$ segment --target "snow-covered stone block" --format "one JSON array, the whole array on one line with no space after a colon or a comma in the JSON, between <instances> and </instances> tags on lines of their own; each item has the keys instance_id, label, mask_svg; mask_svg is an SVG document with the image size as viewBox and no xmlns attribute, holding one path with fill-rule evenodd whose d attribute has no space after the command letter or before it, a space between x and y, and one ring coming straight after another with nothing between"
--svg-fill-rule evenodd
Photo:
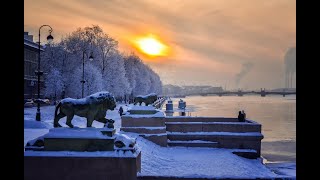
<instances>
[{"instance_id":1,"label":"snow-covered stone block","mask_svg":"<svg viewBox=\"0 0 320 180\"><path fill-rule=\"evenodd\" d=\"M114 141L115 150L119 151L120 150L124 151L128 151L128 150L133 152L136 151L135 147L136 143L136 139L134 138L132 138L124 134L120 134L118 133L116 134L115 135L115 143Z\"/></svg>"}]
</instances>

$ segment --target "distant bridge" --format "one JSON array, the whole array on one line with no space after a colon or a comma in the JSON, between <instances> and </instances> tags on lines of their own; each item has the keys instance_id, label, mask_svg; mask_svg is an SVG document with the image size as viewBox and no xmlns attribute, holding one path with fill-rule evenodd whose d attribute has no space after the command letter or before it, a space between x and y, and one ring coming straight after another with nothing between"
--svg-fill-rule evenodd
<instances>
[{"instance_id":1,"label":"distant bridge","mask_svg":"<svg viewBox=\"0 0 320 180\"><path fill-rule=\"evenodd\" d=\"M287 94L288 95L296 94L296 92L290 91L266 91L265 89L261 89L261 91L244 91L240 90L236 91L231 91L213 92L199 93L198 95L204 96L213 95L223 96L224 95L233 95L242 96L246 94L259 94L262 96L260 97L265 97L267 95L273 94L278 95L282 95L284 98Z\"/></svg>"}]
</instances>

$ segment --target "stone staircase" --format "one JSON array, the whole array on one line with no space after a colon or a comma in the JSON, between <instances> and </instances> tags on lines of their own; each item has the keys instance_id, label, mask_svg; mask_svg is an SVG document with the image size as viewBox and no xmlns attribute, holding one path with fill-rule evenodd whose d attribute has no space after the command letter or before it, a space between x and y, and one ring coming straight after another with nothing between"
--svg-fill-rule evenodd
<instances>
[{"instance_id":1,"label":"stone staircase","mask_svg":"<svg viewBox=\"0 0 320 180\"><path fill-rule=\"evenodd\" d=\"M192 147L208 147L217 148L218 146L218 142L205 141L201 140L182 141L176 141L178 140L172 141L168 139L168 146L175 146Z\"/></svg>"},{"instance_id":2,"label":"stone staircase","mask_svg":"<svg viewBox=\"0 0 320 180\"><path fill-rule=\"evenodd\" d=\"M261 140L264 137L261 133L261 125L253 121L248 120L244 123L242 122L238 122L237 118L228 118L212 117L208 118L202 117L187 117L183 118L179 117L166 117L166 127L168 142L168 146L200 147L222 148L239 149L252 149L256 151L258 156L260 156Z\"/></svg>"},{"instance_id":3,"label":"stone staircase","mask_svg":"<svg viewBox=\"0 0 320 180\"><path fill-rule=\"evenodd\" d=\"M131 132L139 134L139 136L143 137L161 146L166 147L167 147L167 137L165 123L165 119L161 117L148 117L132 118L124 116L120 119L122 119L122 126L119 130L126 132Z\"/></svg>"},{"instance_id":4,"label":"stone staircase","mask_svg":"<svg viewBox=\"0 0 320 180\"><path fill-rule=\"evenodd\" d=\"M142 116L122 116L122 125L121 130L127 132L133 132L163 147L172 146L194 147L223 148L234 149L234 152L245 156L260 157L261 145L261 141L264 137L261 133L261 124L254 122L256 121L246 120L246 122L238 122L238 118L210 117L198 117L182 116L146 117L147 115Z\"/></svg>"}]
</instances>

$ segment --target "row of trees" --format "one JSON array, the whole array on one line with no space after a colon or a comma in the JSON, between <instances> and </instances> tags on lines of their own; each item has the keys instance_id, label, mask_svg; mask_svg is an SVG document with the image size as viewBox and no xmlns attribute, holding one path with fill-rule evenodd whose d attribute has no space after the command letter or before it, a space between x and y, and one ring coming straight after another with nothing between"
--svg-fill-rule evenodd
<instances>
[{"instance_id":1,"label":"row of trees","mask_svg":"<svg viewBox=\"0 0 320 180\"><path fill-rule=\"evenodd\" d=\"M90 26L92 27L79 28L75 31L65 37L58 43L47 45L44 52L41 55L41 67L45 73L44 77L45 85L45 94L47 97L62 98L66 97L81 98L83 65L82 63L84 58L84 79L85 81L84 96L100 91L105 90L111 92L117 97L142 95L155 92L153 93L161 94L162 90L162 83L159 76L135 54L120 53L118 49L118 42L107 34L97 25ZM89 61L91 55L95 60Z\"/></svg>"}]
</instances>

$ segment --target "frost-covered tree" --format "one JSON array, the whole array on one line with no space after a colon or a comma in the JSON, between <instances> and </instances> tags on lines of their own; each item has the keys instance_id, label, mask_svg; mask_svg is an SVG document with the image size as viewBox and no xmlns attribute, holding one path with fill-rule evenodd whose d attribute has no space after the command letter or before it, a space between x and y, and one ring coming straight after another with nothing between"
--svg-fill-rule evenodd
<instances>
[{"instance_id":1,"label":"frost-covered tree","mask_svg":"<svg viewBox=\"0 0 320 180\"><path fill-rule=\"evenodd\" d=\"M95 93L99 91L103 91L104 90L103 85L103 81L101 72L99 71L97 67L92 64L88 64L86 67L85 72L85 78L84 78L86 82L85 83L85 88L84 93L85 95L89 95Z\"/></svg>"},{"instance_id":2,"label":"frost-covered tree","mask_svg":"<svg viewBox=\"0 0 320 180\"><path fill-rule=\"evenodd\" d=\"M154 73L156 74L154 74L156 82L155 85L155 93L159 94L157 95L162 95L162 93L163 87L162 89L163 85L163 84L158 74Z\"/></svg>"},{"instance_id":3,"label":"frost-covered tree","mask_svg":"<svg viewBox=\"0 0 320 180\"><path fill-rule=\"evenodd\" d=\"M88 63L85 64L84 79L85 80L84 87L84 96L87 96L96 92L104 90L102 82L103 84L102 76L100 72L97 67L93 65L88 62ZM82 82L81 84L82 78L82 73L83 71L82 66L78 66L68 80L68 87L66 90L66 96L68 97L77 98L81 98L82 92Z\"/></svg>"},{"instance_id":4,"label":"frost-covered tree","mask_svg":"<svg viewBox=\"0 0 320 180\"><path fill-rule=\"evenodd\" d=\"M162 83L158 74L156 74L150 67L146 68L148 69L150 76L151 85L149 91L149 92L153 92L158 94L162 94Z\"/></svg>"},{"instance_id":5,"label":"frost-covered tree","mask_svg":"<svg viewBox=\"0 0 320 180\"><path fill-rule=\"evenodd\" d=\"M64 50L63 46L62 46L58 43L54 44L55 43L50 44L47 44L44 49L46 50L43 52L41 52L41 70L45 72L50 72L51 69L55 69L60 71L61 73L62 71L64 66L64 62L67 56L68 56L68 52Z\"/></svg>"},{"instance_id":6,"label":"frost-covered tree","mask_svg":"<svg viewBox=\"0 0 320 180\"><path fill-rule=\"evenodd\" d=\"M111 37L106 33L105 34L101 28L102 27L96 26L98 25L94 25L90 27L86 27L83 29L90 38L91 36L91 42L93 47L92 50L95 55L98 59L94 62L101 68L101 72L103 75L105 71L107 66L108 66L107 62L109 58L112 58L112 54L117 53L118 43L116 40Z\"/></svg>"},{"instance_id":7,"label":"frost-covered tree","mask_svg":"<svg viewBox=\"0 0 320 180\"><path fill-rule=\"evenodd\" d=\"M151 82L149 76L149 74L147 70L145 65L143 63L139 63L137 67L137 69L136 74L137 72L136 86L134 90L133 89L133 93L136 97L136 95L145 95L151 92L149 91L151 84Z\"/></svg>"},{"instance_id":8,"label":"frost-covered tree","mask_svg":"<svg viewBox=\"0 0 320 180\"><path fill-rule=\"evenodd\" d=\"M126 70L125 76L127 77L130 89L129 90L128 94L132 94L132 90L135 89L136 85L136 81L137 75L136 70L137 72L137 65L135 64L139 63L139 58L133 54L132 54L128 56L124 55L122 55L124 58L124 62L125 72Z\"/></svg>"},{"instance_id":9,"label":"frost-covered tree","mask_svg":"<svg viewBox=\"0 0 320 180\"><path fill-rule=\"evenodd\" d=\"M105 89L110 92L114 94L116 96L123 96L127 94L129 94L129 90L130 86L127 78L125 74L126 73L124 65L124 61L122 57L119 53L112 53L110 57L107 61L108 66L106 66L106 70L103 76L104 78Z\"/></svg>"},{"instance_id":10,"label":"frost-covered tree","mask_svg":"<svg viewBox=\"0 0 320 180\"><path fill-rule=\"evenodd\" d=\"M161 94L162 88L162 83L159 77L150 67L143 63L141 59L137 56L135 54L131 54L129 55L123 55L125 60L125 63L126 75L129 81L130 88L132 89L131 93L133 96L146 94L153 93Z\"/></svg>"},{"instance_id":11,"label":"frost-covered tree","mask_svg":"<svg viewBox=\"0 0 320 180\"><path fill-rule=\"evenodd\" d=\"M48 97L54 97L52 98L57 99L57 96L61 94L61 93L64 89L64 83L63 83L61 74L58 69L53 68L46 76L45 87L45 95Z\"/></svg>"}]
</instances>

